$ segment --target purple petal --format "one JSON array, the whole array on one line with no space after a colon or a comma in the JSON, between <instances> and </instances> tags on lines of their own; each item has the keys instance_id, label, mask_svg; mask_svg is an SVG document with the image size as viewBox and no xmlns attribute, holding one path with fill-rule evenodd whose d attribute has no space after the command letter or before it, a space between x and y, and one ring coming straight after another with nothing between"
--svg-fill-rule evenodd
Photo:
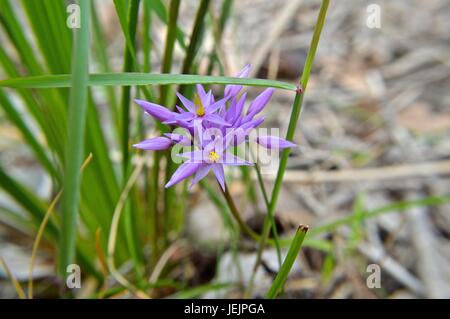
<instances>
[{"instance_id":1,"label":"purple petal","mask_svg":"<svg viewBox=\"0 0 450 319\"><path fill-rule=\"evenodd\" d=\"M177 113L171 111L167 109L167 108L157 104L151 103L147 101L141 100L136 99L135 101L143 110L156 119L162 122L174 117Z\"/></svg>"},{"instance_id":2,"label":"purple petal","mask_svg":"<svg viewBox=\"0 0 450 319\"><path fill-rule=\"evenodd\" d=\"M223 118L216 114L208 114L204 116L204 119L208 121L219 125L226 126L231 126L231 124L225 121Z\"/></svg>"},{"instance_id":3,"label":"purple petal","mask_svg":"<svg viewBox=\"0 0 450 319\"><path fill-rule=\"evenodd\" d=\"M184 146L191 146L191 140L187 137L181 134L171 133L165 133L164 135L166 136L176 143L177 143Z\"/></svg>"},{"instance_id":4,"label":"purple petal","mask_svg":"<svg viewBox=\"0 0 450 319\"><path fill-rule=\"evenodd\" d=\"M186 162L182 164L181 164L179 168L175 171L168 183L165 185L165 189L187 178L195 173L199 168L201 164L197 163L194 163Z\"/></svg>"},{"instance_id":5,"label":"purple petal","mask_svg":"<svg viewBox=\"0 0 450 319\"><path fill-rule=\"evenodd\" d=\"M240 128L247 130L252 128L256 128L257 127L263 123L265 119L265 117L260 117L262 118L254 119L252 120L243 124L241 124Z\"/></svg>"},{"instance_id":6,"label":"purple petal","mask_svg":"<svg viewBox=\"0 0 450 319\"><path fill-rule=\"evenodd\" d=\"M234 155L228 152L224 154L223 160L223 164L233 166L243 166L241 165L251 166L255 164L251 162L249 162Z\"/></svg>"},{"instance_id":7,"label":"purple petal","mask_svg":"<svg viewBox=\"0 0 450 319\"><path fill-rule=\"evenodd\" d=\"M171 139L164 137L156 137L154 138L148 139L141 142L133 145L136 148L147 150L163 150L167 149L171 146L172 146L173 142Z\"/></svg>"},{"instance_id":8,"label":"purple petal","mask_svg":"<svg viewBox=\"0 0 450 319\"><path fill-rule=\"evenodd\" d=\"M187 111L185 110L179 106L177 105L176 104L176 109L177 109L179 113L184 113Z\"/></svg>"},{"instance_id":9,"label":"purple petal","mask_svg":"<svg viewBox=\"0 0 450 319\"><path fill-rule=\"evenodd\" d=\"M278 149L291 148L296 146L297 145L293 143L284 139L274 136L260 136L258 137L257 138L257 143L268 149Z\"/></svg>"},{"instance_id":10,"label":"purple petal","mask_svg":"<svg viewBox=\"0 0 450 319\"><path fill-rule=\"evenodd\" d=\"M256 97L250 105L248 110L247 113L248 116L253 116L261 112L263 109L267 104L272 96L274 92L274 88L269 88L265 90L262 93Z\"/></svg>"},{"instance_id":11,"label":"purple petal","mask_svg":"<svg viewBox=\"0 0 450 319\"><path fill-rule=\"evenodd\" d=\"M245 92L241 97L239 101L236 106L236 111L234 119L234 122L242 113L242 112L245 102L247 96L247 92Z\"/></svg>"},{"instance_id":12,"label":"purple petal","mask_svg":"<svg viewBox=\"0 0 450 319\"><path fill-rule=\"evenodd\" d=\"M224 91L224 96L228 96L230 97L235 96L239 93L242 88L242 85L226 85ZM236 77L241 78L247 78L250 72L251 66L252 65L248 64L236 75Z\"/></svg>"},{"instance_id":13,"label":"purple petal","mask_svg":"<svg viewBox=\"0 0 450 319\"><path fill-rule=\"evenodd\" d=\"M197 183L207 175L211 169L211 165L207 164L205 164L201 166L196 173L189 187L190 188L196 183Z\"/></svg>"},{"instance_id":14,"label":"purple petal","mask_svg":"<svg viewBox=\"0 0 450 319\"><path fill-rule=\"evenodd\" d=\"M183 158L188 159L189 162L194 163L203 163L208 158L204 155L204 151L200 150L196 150L196 151L182 153L177 155L178 156Z\"/></svg>"},{"instance_id":15,"label":"purple petal","mask_svg":"<svg viewBox=\"0 0 450 319\"><path fill-rule=\"evenodd\" d=\"M177 96L188 111L195 114L196 112L195 106L193 102L188 99L181 94L177 92L176 94Z\"/></svg>"},{"instance_id":16,"label":"purple petal","mask_svg":"<svg viewBox=\"0 0 450 319\"><path fill-rule=\"evenodd\" d=\"M196 84L196 86L197 92L203 102L203 98L204 99L206 95L206 91L205 91L203 86L200 84Z\"/></svg>"},{"instance_id":17,"label":"purple petal","mask_svg":"<svg viewBox=\"0 0 450 319\"><path fill-rule=\"evenodd\" d=\"M206 110L205 110L207 114L213 113L215 112L225 104L229 98L230 97L226 97L208 106Z\"/></svg>"},{"instance_id":18,"label":"purple petal","mask_svg":"<svg viewBox=\"0 0 450 319\"><path fill-rule=\"evenodd\" d=\"M223 191L225 191L225 178L223 166L222 164L213 164L211 165L214 173Z\"/></svg>"},{"instance_id":19,"label":"purple petal","mask_svg":"<svg viewBox=\"0 0 450 319\"><path fill-rule=\"evenodd\" d=\"M201 99L202 103L205 108L205 112L206 110L206 109L211 103L212 96L212 92L210 89L207 94L202 98Z\"/></svg>"}]
</instances>

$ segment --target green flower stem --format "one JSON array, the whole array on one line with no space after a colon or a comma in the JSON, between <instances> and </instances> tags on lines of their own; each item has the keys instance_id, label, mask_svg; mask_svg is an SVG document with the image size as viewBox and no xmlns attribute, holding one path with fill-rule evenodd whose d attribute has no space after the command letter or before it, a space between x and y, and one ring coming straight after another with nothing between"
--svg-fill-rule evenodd
<instances>
[{"instance_id":1,"label":"green flower stem","mask_svg":"<svg viewBox=\"0 0 450 319\"><path fill-rule=\"evenodd\" d=\"M257 241L260 239L260 236L255 232L243 221L239 212L234 202L230 193L229 194L229 189L227 185L225 185L225 192L220 186L219 184L219 187L222 192L231 212L233 216L238 224L241 231L249 236L253 239Z\"/></svg>"},{"instance_id":2,"label":"green flower stem","mask_svg":"<svg viewBox=\"0 0 450 319\"><path fill-rule=\"evenodd\" d=\"M292 109L288 130L286 136L286 140L291 141L293 139L297 125L301 112L304 93L306 89L320 37L324 24L329 3L329 0L323 0L315 27L313 36L300 81L300 87L296 94ZM273 222L275 210L281 187L285 170L286 170L290 149L286 148L282 153L279 167L275 181L267 216L266 216L263 228L263 232L260 244L260 250L264 247L268 239Z\"/></svg>"}]
</instances>

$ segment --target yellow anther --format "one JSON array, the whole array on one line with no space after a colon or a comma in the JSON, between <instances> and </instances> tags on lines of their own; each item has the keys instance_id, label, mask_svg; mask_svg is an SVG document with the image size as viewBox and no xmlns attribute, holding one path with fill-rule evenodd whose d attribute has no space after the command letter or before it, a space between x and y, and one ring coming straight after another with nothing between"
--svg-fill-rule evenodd
<instances>
[{"instance_id":1,"label":"yellow anther","mask_svg":"<svg viewBox=\"0 0 450 319\"><path fill-rule=\"evenodd\" d=\"M194 103L196 110L197 117L198 116L203 116L205 114L205 110L203 105L201 99L197 93L195 93L194 96Z\"/></svg>"},{"instance_id":2,"label":"yellow anther","mask_svg":"<svg viewBox=\"0 0 450 319\"><path fill-rule=\"evenodd\" d=\"M220 158L220 157L215 151L211 151L209 154L209 157L210 161L211 161L215 163L217 163L217 162Z\"/></svg>"}]
</instances>

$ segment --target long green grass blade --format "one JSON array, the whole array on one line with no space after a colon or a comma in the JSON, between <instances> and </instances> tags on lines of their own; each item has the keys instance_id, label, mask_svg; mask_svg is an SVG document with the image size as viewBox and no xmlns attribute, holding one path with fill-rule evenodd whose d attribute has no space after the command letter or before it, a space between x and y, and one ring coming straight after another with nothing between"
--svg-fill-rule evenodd
<instances>
[{"instance_id":1,"label":"long green grass blade","mask_svg":"<svg viewBox=\"0 0 450 319\"><path fill-rule=\"evenodd\" d=\"M100 73L96 74L90 74L87 85L92 86L129 86L152 85L170 85L193 84L218 84L222 85L231 84L236 84L261 87L270 87L292 91L296 91L297 87L293 84L279 81L263 79L253 79L218 76L209 76L186 74L157 74L135 73ZM0 82L0 86L4 87L23 88L62 88L71 86L71 76L67 74L49 75L25 77L2 80Z\"/></svg>"},{"instance_id":2,"label":"long green grass blade","mask_svg":"<svg viewBox=\"0 0 450 319\"><path fill-rule=\"evenodd\" d=\"M266 299L271 299L275 298L282 289L289 273L298 255L305 237L308 230L307 226L300 226L297 230L289 249L286 257L283 263L279 272L275 278L273 283L266 295Z\"/></svg>"},{"instance_id":3,"label":"long green grass blade","mask_svg":"<svg viewBox=\"0 0 450 319\"><path fill-rule=\"evenodd\" d=\"M74 43L72 59L72 68L71 89L69 105L68 139L67 143L64 173L64 192L62 202L62 220L58 268L60 275L66 275L66 267L74 261L76 248L77 219L79 206L81 178L79 172L79 168L82 164L84 149L84 142L88 92L89 53L90 15L91 7L88 0L79 0L81 16L81 28L74 30Z\"/></svg>"},{"instance_id":4,"label":"long green grass blade","mask_svg":"<svg viewBox=\"0 0 450 319\"><path fill-rule=\"evenodd\" d=\"M317 20L314 30L313 36L305 63L300 81L303 90L298 90L294 101L287 133L286 136L286 140L291 141L293 138L296 130L299 117L301 113L304 91L306 89L308 81L321 33L324 25L329 2L329 0L323 0ZM284 149L281 155L280 162L275 181L268 211L264 223L262 237L261 235L260 247L265 246L270 233L271 228L277 202L283 181L283 178L287 165L288 158L290 153L290 149Z\"/></svg>"}]
</instances>

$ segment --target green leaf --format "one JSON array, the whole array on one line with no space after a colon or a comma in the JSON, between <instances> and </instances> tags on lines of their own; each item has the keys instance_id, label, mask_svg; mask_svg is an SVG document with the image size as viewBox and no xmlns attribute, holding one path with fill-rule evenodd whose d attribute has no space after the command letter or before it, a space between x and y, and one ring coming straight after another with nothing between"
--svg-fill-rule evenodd
<instances>
[{"instance_id":1,"label":"green leaf","mask_svg":"<svg viewBox=\"0 0 450 319\"><path fill-rule=\"evenodd\" d=\"M64 190L62 202L62 226L59 256L59 274L66 275L66 266L74 262L76 247L77 220L78 214L80 194L81 177L79 171L83 160L85 128L88 99L88 90L89 54L90 14L91 8L89 0L79 0L81 16L81 28L77 29L74 34L75 39L74 43L72 59L72 67L71 88L69 104L68 133L64 172Z\"/></svg>"},{"instance_id":2,"label":"green leaf","mask_svg":"<svg viewBox=\"0 0 450 319\"><path fill-rule=\"evenodd\" d=\"M292 91L296 91L297 87L293 84L284 82L264 79L252 79L232 77L214 76L208 76L185 74L169 74L125 73L98 73L96 74L90 74L88 80L87 85L92 86L112 86L157 85L192 84L219 84L223 85L230 84L235 84L262 87L270 87ZM71 77L68 73L58 75L49 75L25 77L2 80L0 82L0 86L4 87L23 88L62 88L71 86Z\"/></svg>"},{"instance_id":3,"label":"green leaf","mask_svg":"<svg viewBox=\"0 0 450 319\"><path fill-rule=\"evenodd\" d=\"M274 299L277 295L282 289L289 273L298 255L307 232L308 228L304 226L300 226L297 231L291 244L286 257L279 272L275 278L273 283L266 295L266 298L270 299Z\"/></svg>"},{"instance_id":4,"label":"green leaf","mask_svg":"<svg viewBox=\"0 0 450 319\"><path fill-rule=\"evenodd\" d=\"M117 15L118 15L120 24L124 35L127 49L133 61L137 61L136 56L134 45L134 32L130 34L130 28L129 23L127 17L127 1L125 0L114 0L114 3ZM139 3L139 1L136 2Z\"/></svg>"}]
</instances>

